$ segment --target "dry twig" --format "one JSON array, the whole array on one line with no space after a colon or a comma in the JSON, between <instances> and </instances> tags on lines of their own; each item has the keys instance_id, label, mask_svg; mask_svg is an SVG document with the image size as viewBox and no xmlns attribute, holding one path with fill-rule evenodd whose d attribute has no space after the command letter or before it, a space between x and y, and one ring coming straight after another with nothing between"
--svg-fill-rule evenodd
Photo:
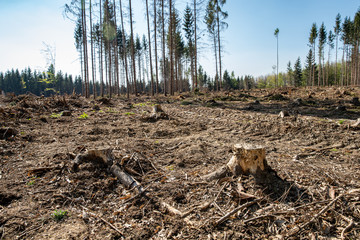
<instances>
[{"instance_id":1,"label":"dry twig","mask_svg":"<svg viewBox=\"0 0 360 240\"><path fill-rule=\"evenodd\" d=\"M262 200L264 199L262 198L258 199L256 199L250 202L248 202L234 209L218 220L216 221L214 225L216 226L222 223L228 219L229 217L242 209L246 208L256 203L261 201Z\"/></svg>"}]
</instances>

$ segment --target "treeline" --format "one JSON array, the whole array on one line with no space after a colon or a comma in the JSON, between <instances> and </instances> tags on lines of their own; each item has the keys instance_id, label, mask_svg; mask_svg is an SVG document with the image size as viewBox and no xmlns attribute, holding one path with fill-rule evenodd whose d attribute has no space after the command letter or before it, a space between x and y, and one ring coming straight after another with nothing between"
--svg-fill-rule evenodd
<instances>
[{"instance_id":1,"label":"treeline","mask_svg":"<svg viewBox=\"0 0 360 240\"><path fill-rule=\"evenodd\" d=\"M32 71L30 67L21 71L12 69L4 73L0 71L0 94L2 90L6 93L13 93L17 95L31 93L40 96L47 96L69 94L80 94L85 95L85 84L79 75L75 77L59 71L55 74L55 69L51 64L47 72L42 72ZM222 87L224 90L237 89L249 89L257 87L255 80L252 76L235 77L234 71L230 74L226 69L222 77L223 81ZM207 75L207 74L200 65L197 72L198 80L198 87L203 90L216 91L217 89L216 82ZM147 94L151 88L151 83L148 82L143 86L139 82L140 89ZM101 86L99 82L95 82L95 96L101 96ZM190 87L188 82L184 82L182 86L184 87L184 91L189 91ZM89 87L89 94L93 95L94 93L92 83ZM126 88L121 87L120 94L126 94ZM110 88L106 83L103 88L108 89ZM113 86L113 91L115 91L115 87Z\"/></svg>"},{"instance_id":2,"label":"treeline","mask_svg":"<svg viewBox=\"0 0 360 240\"><path fill-rule=\"evenodd\" d=\"M60 71L55 74L54 68L52 64L46 72L41 72L33 71L29 68L25 69L20 72L18 69L5 72L6 73L0 72L0 90L17 94L17 95L21 94L32 93L37 95L41 95L48 96L58 94L72 94L73 92L77 94L82 94L82 81L80 77L73 78L72 75L64 74Z\"/></svg>"},{"instance_id":3,"label":"treeline","mask_svg":"<svg viewBox=\"0 0 360 240\"><path fill-rule=\"evenodd\" d=\"M65 6L65 13L68 18L73 20L75 24L74 38L76 47L79 53L81 64L82 79L84 80L85 96L89 98L91 85L96 85L96 81L100 83L100 95L121 94L124 90L127 95L142 93L172 95L176 92L189 91L202 87L201 79L198 75L200 68L198 61L199 43L200 37L206 30L214 52L214 60L216 64L216 76L207 82L209 86L211 80L214 89L220 90L225 83L223 79L221 33L228 25L224 22L228 15L222 8L227 0L189 0L183 12L176 8L175 0L149 0L143 1L146 17L147 33L138 35L133 30L133 13L132 0L73 0Z\"/></svg>"},{"instance_id":4,"label":"treeline","mask_svg":"<svg viewBox=\"0 0 360 240\"><path fill-rule=\"evenodd\" d=\"M328 30L323 22L320 27L315 23L313 23L310 30L308 43L309 49L303 68L299 57L296 61L293 67L290 61L288 64L286 73L280 73L277 79L275 74L260 77L256 79L259 87L274 87L278 80L280 86L288 85L299 86L326 86L335 85L339 86L360 85L360 51L359 47L360 41L360 8L353 18L349 17L342 18L340 14L336 15L334 26ZM334 56L335 53L335 62Z\"/></svg>"}]
</instances>

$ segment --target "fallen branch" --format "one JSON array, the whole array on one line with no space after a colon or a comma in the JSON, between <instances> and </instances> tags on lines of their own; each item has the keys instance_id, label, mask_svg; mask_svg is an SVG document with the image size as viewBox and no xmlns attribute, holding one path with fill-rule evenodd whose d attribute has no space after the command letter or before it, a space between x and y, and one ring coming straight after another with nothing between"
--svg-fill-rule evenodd
<instances>
[{"instance_id":1,"label":"fallen branch","mask_svg":"<svg viewBox=\"0 0 360 240\"><path fill-rule=\"evenodd\" d=\"M261 201L262 200L264 199L262 198L258 199L256 199L250 202L248 202L234 209L228 213L218 220L216 221L214 225L216 226L224 222L225 221L232 215L243 209L253 205L254 204Z\"/></svg>"}]
</instances>

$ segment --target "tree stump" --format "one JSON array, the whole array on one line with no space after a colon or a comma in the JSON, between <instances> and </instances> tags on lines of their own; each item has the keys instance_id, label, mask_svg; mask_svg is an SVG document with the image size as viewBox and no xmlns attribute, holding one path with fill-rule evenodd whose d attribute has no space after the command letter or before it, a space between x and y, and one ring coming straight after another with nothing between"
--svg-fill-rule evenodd
<instances>
[{"instance_id":1,"label":"tree stump","mask_svg":"<svg viewBox=\"0 0 360 240\"><path fill-rule=\"evenodd\" d=\"M160 119L168 120L170 119L168 115L168 114L165 113L162 108L161 105L157 104L158 105L154 105L150 116L143 117L141 120L147 122L155 122Z\"/></svg>"},{"instance_id":2,"label":"tree stump","mask_svg":"<svg viewBox=\"0 0 360 240\"><path fill-rule=\"evenodd\" d=\"M233 175L237 176L241 174L249 174L256 175L260 174L266 170L267 164L265 158L265 148L260 146L251 145L244 143L242 144L237 144L233 146L233 154L234 154L230 160L227 164L228 169L230 170Z\"/></svg>"},{"instance_id":3,"label":"tree stump","mask_svg":"<svg viewBox=\"0 0 360 240\"><path fill-rule=\"evenodd\" d=\"M210 181L224 177L227 173L231 173L232 175L239 176L240 174L244 174L249 175L249 174L257 176L266 175L269 168L266 161L265 156L265 148L261 146L258 146L245 143L240 144L233 145L233 155L230 160L225 166L221 167L217 170L203 177L207 180Z\"/></svg>"}]
</instances>

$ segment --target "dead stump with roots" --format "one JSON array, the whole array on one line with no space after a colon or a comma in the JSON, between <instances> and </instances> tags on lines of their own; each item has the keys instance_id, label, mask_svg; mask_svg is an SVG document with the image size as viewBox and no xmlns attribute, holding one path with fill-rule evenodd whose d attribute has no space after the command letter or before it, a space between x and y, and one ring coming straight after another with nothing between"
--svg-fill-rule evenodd
<instances>
[{"instance_id":1,"label":"dead stump with roots","mask_svg":"<svg viewBox=\"0 0 360 240\"><path fill-rule=\"evenodd\" d=\"M204 176L204 180L211 181L220 179L228 175L231 175L236 177L242 175L250 175L254 176L256 183L266 186L266 190L269 194L275 196L273 197L281 196L285 191L296 190L295 196L299 194L299 190L292 187L292 184L282 179L277 175L276 171L271 168L268 164L266 160L266 152L264 147L262 146L244 143L234 145L232 150L233 154L231 158L227 164L221 167L217 170L211 173Z\"/></svg>"}]
</instances>

